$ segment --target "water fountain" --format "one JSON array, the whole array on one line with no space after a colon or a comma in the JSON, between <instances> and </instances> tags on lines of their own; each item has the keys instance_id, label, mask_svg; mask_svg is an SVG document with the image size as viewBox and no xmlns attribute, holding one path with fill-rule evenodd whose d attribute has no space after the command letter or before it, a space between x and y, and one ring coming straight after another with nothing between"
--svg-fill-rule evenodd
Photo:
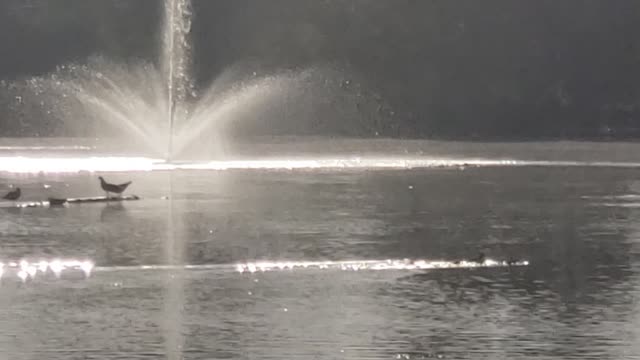
<instances>
[{"instance_id":1,"label":"water fountain","mask_svg":"<svg viewBox=\"0 0 640 360\"><path fill-rule=\"evenodd\" d=\"M210 148L206 157L218 157L223 155L230 125L242 119L255 119L278 106L287 106L281 99L295 103L294 94L301 94L304 88L310 88L309 82L327 83L327 76L337 78L340 73L315 66L303 69L261 74L232 67L225 70L206 88L196 88L191 75L191 46L189 36L192 19L191 5L189 0L166 0L160 54L158 61L133 60L120 62L101 56L94 56L83 62L60 65L53 73L28 79L23 83L14 83L9 91L19 98L20 111L26 111L29 118L45 117L62 121L64 135L85 135L116 138L121 144L140 144L139 149L156 157L171 159L189 157L189 147L196 143L199 149L190 153L202 154L202 144ZM39 108L39 114L33 108Z\"/></svg>"},{"instance_id":2,"label":"water fountain","mask_svg":"<svg viewBox=\"0 0 640 360\"><path fill-rule=\"evenodd\" d=\"M173 131L176 115L181 116L186 115L184 105L188 91L191 87L189 73L190 65L189 67L190 58L189 56L190 46L187 35L190 31L192 14L189 0L177 1L179 0L165 0L165 7L164 32L162 58L161 62L166 81L167 93L166 101L167 105L168 127L168 135L167 158L170 159L172 155L173 145Z\"/></svg>"},{"instance_id":3,"label":"water fountain","mask_svg":"<svg viewBox=\"0 0 640 360\"><path fill-rule=\"evenodd\" d=\"M173 130L175 126L176 116L186 115L184 105L186 100L187 90L190 86L189 75L189 45L187 35L191 26L191 19L190 0L165 0L165 14L163 28L163 47L161 63L166 84L166 106L160 108L167 113L167 161L172 158L174 149L173 140ZM184 305L184 269L168 272L164 306L164 312L165 346L168 359L182 359L182 349L184 342L182 334L182 309ZM180 266L184 264L184 245L177 240L178 235L175 220L175 206L173 188L173 174L169 172L169 190L170 190L167 221L167 237L165 246L166 260L167 264Z\"/></svg>"},{"instance_id":4,"label":"water fountain","mask_svg":"<svg viewBox=\"0 0 640 360\"><path fill-rule=\"evenodd\" d=\"M190 36L192 13L190 1L165 0L160 56L154 61L139 59L120 61L100 55L58 66L52 73L15 81L0 81L0 94L14 99L7 107L8 120L29 124L38 131L46 123L38 137L52 135L79 138L99 138L97 148L107 143L106 150L97 155L135 157L178 163L184 160L224 160L244 149L243 144L232 143L234 133L266 132L270 135L286 133L287 125L297 136L331 132L346 135L375 135L385 115L381 98L374 93L344 64L313 64L303 68L284 70L266 70L255 64L239 63L226 67L214 77L209 85L197 84L192 77ZM101 171L122 170L123 161L114 158L118 169L102 166ZM55 163L47 153L47 162L27 170ZM63 158L67 164L71 159Z\"/></svg>"}]
</instances>

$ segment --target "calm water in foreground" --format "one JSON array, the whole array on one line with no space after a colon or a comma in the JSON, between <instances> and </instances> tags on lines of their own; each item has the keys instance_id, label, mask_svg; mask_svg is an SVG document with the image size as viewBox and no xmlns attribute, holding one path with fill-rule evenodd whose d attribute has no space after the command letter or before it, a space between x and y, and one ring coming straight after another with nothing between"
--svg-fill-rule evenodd
<instances>
[{"instance_id":1,"label":"calm water in foreground","mask_svg":"<svg viewBox=\"0 0 640 360\"><path fill-rule=\"evenodd\" d=\"M98 266L87 279L80 271L65 271L59 280L51 272L23 282L14 274L5 271L0 288L0 359L435 359L607 359L640 358L640 169L637 165L609 166L555 166L553 161L637 161L640 146L512 144L496 146L436 144L438 156L451 155L491 158L515 154L517 159L549 161L545 166L460 166L403 169L189 170L103 173L111 182L134 180L128 192L143 199L114 204L74 204L63 207L14 208L5 203L0 208L0 261L70 258L90 259ZM495 260L527 259L530 266L493 268L344 270L338 267L239 272L234 265L260 261L327 261L405 259L458 261L475 257L480 251ZM12 184L22 187L25 201L43 200L50 196L101 196L95 173L14 174L0 168L0 191ZM28 149L12 142L0 155L35 157L69 149ZM172 259L196 266L190 269L141 267L171 263ZM404 144L415 154L416 143ZM73 156L89 156L80 149ZM395 151L405 145L396 142Z\"/></svg>"}]
</instances>

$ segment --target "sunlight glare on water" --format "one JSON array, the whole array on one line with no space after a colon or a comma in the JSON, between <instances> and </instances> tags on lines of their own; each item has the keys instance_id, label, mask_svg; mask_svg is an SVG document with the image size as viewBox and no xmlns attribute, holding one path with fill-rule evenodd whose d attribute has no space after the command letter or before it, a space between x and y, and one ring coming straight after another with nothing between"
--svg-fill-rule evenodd
<instances>
[{"instance_id":1,"label":"sunlight glare on water","mask_svg":"<svg viewBox=\"0 0 640 360\"><path fill-rule=\"evenodd\" d=\"M247 272L252 273L285 270L310 269L331 269L348 271L373 270L419 270L442 269L488 267L523 266L527 266L529 261L524 261L510 262L487 259L483 262L476 262L464 260L460 261L444 261L410 260L409 259L397 260L388 259L386 260L335 261L317 262L256 262L236 265L236 270L241 273Z\"/></svg>"},{"instance_id":2,"label":"sunlight glare on water","mask_svg":"<svg viewBox=\"0 0 640 360\"><path fill-rule=\"evenodd\" d=\"M59 279L63 271L78 270L82 271L87 279L94 272L127 271L161 271L181 269L188 270L216 270L222 272L232 272L247 273L281 271L314 270L363 271L370 271L395 270L399 271L451 269L488 268L516 266L528 266L529 262L525 260L511 262L486 259L482 262L478 262L466 260L454 261L439 261L398 259L376 260L326 261L289 261L271 262L267 261L230 264L205 264L176 266L178 265L150 265L128 266L95 266L94 262L87 260L71 259L63 260L59 259L31 261L24 259L17 262L13 261L5 263L0 262L0 278L9 275L15 275L24 282L30 279L35 279L38 274L45 275L50 271Z\"/></svg>"},{"instance_id":3,"label":"sunlight glare on water","mask_svg":"<svg viewBox=\"0 0 640 360\"><path fill-rule=\"evenodd\" d=\"M107 172L142 171L195 170L280 170L311 169L381 169L385 170L425 168L441 168L454 167L462 170L466 167L541 166L569 167L575 166L616 167L640 167L640 163L630 162L593 162L571 161L533 161L501 159L455 158L374 156L352 157L309 157L246 159L237 159L197 162L166 162L160 159L143 157L105 156L77 157L37 157L15 156L0 156L0 172L21 174L50 173Z\"/></svg>"},{"instance_id":4,"label":"sunlight glare on water","mask_svg":"<svg viewBox=\"0 0 640 360\"><path fill-rule=\"evenodd\" d=\"M8 157L0 157L0 172L4 172L21 174L40 173L75 173L83 171L93 172L100 171L106 172L135 171L149 171L153 170L153 165L157 160L141 157L33 157L26 157L22 156Z\"/></svg>"},{"instance_id":5,"label":"sunlight glare on water","mask_svg":"<svg viewBox=\"0 0 640 360\"><path fill-rule=\"evenodd\" d=\"M50 271L56 278L60 277L63 271L75 270L79 270L83 272L86 278L90 276L92 271L95 267L93 262L89 260L68 259L68 260L55 259L51 260L42 260L31 262L22 258L19 262L11 261L6 263L0 262L0 278L9 275L14 275L21 279L24 282L29 279L35 279L38 274L45 275Z\"/></svg>"},{"instance_id":6,"label":"sunlight glare on water","mask_svg":"<svg viewBox=\"0 0 640 360\"><path fill-rule=\"evenodd\" d=\"M638 211L627 206L639 203L638 168L621 168L519 166L527 159L634 162L639 151L627 151L624 156L546 156L525 153L514 145L498 154L461 149L455 154L431 151L363 153L361 159L440 159L463 165L431 169L354 170L301 168L330 158L357 167L359 151L329 154L260 151L238 148L234 161L151 163L149 172L103 174L111 183L134 181L126 195L140 195L140 201L76 203L50 208L46 205L15 209L24 202L45 202L48 196L87 198L102 195L95 175L86 173L19 175L0 173L2 193L21 186L25 196L17 202L0 202L0 234L3 240L1 285L3 358L168 358L169 349L180 349L184 358L355 359L487 358L618 358L637 353L638 275ZM300 170L162 171L162 166L286 166L269 160L299 161ZM2 152L2 156L72 157L117 155L116 151L98 149L99 154ZM464 166L465 159L519 159L514 166ZM181 261L167 262L167 237L175 233ZM64 262L73 260L94 262L88 278L80 267L62 270Z\"/></svg>"}]
</instances>

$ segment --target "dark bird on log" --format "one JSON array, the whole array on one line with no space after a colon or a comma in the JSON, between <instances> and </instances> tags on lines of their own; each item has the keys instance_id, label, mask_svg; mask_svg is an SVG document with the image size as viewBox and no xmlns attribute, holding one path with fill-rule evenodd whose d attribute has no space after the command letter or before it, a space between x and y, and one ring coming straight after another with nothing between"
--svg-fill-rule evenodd
<instances>
[{"instance_id":1,"label":"dark bird on log","mask_svg":"<svg viewBox=\"0 0 640 360\"><path fill-rule=\"evenodd\" d=\"M107 196L108 197L109 197L109 193L119 194L123 193L126 189L132 182L130 181L125 183L119 184L112 184L107 182L100 176L99 178L101 187L105 192Z\"/></svg>"},{"instance_id":2,"label":"dark bird on log","mask_svg":"<svg viewBox=\"0 0 640 360\"><path fill-rule=\"evenodd\" d=\"M9 192L5 195L4 194L3 199L8 200L17 200L21 195L21 190L19 187Z\"/></svg>"}]
</instances>

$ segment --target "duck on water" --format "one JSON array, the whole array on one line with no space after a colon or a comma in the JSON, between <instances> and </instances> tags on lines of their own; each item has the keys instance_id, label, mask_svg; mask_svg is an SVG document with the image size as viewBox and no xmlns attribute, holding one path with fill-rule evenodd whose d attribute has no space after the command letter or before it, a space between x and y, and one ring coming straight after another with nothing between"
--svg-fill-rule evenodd
<instances>
[{"instance_id":1,"label":"duck on water","mask_svg":"<svg viewBox=\"0 0 640 360\"><path fill-rule=\"evenodd\" d=\"M7 200L11 200L14 201L20 198L21 194L21 190L18 186L17 188L13 190L8 192L7 194L3 196L3 199Z\"/></svg>"}]
</instances>

